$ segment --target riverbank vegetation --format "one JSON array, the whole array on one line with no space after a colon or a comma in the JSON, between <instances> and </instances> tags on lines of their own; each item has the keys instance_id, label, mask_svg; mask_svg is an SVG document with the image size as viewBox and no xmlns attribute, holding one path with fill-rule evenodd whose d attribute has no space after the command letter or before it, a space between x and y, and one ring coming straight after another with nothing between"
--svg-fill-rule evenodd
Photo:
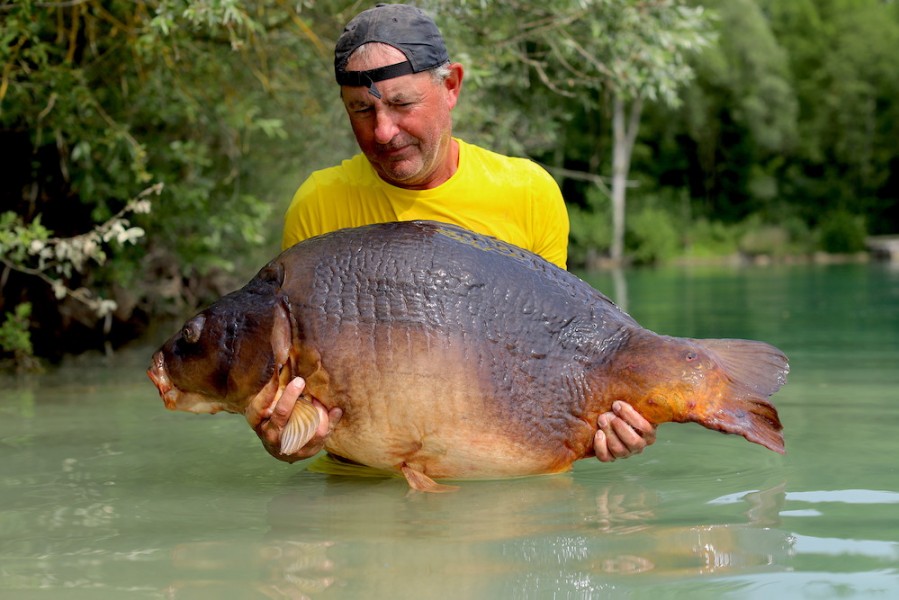
<instances>
[{"instance_id":1,"label":"riverbank vegetation","mask_svg":"<svg viewBox=\"0 0 899 600\"><path fill-rule=\"evenodd\" d=\"M419 3L438 18L452 56L466 66L465 90L456 117L457 135L498 151L534 158L559 179L571 212L570 265L577 268L615 258L616 226L620 236L620 259L641 264L736 255L778 257L861 251L867 235L899 232L899 4L874 0L729 0L640 2L620 0L471 3L432 0ZM181 316L242 283L279 249L280 219L295 188L310 171L333 164L356 151L333 81L331 50L344 22L365 6L349 1L221 0L0 0L0 353L17 363L128 342L163 316ZM623 176L614 149L621 134L631 137ZM616 118L632 129L616 130Z\"/></svg>"}]
</instances>

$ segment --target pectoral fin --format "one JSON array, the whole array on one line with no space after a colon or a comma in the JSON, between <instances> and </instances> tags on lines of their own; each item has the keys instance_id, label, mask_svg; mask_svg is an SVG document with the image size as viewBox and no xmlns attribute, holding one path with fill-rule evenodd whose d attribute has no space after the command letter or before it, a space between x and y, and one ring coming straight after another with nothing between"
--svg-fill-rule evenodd
<instances>
[{"instance_id":1,"label":"pectoral fin","mask_svg":"<svg viewBox=\"0 0 899 600\"><path fill-rule=\"evenodd\" d=\"M301 397L297 401L281 436L281 453L287 455L293 454L308 443L314 435L321 421L321 417L318 411L306 397Z\"/></svg>"}]
</instances>

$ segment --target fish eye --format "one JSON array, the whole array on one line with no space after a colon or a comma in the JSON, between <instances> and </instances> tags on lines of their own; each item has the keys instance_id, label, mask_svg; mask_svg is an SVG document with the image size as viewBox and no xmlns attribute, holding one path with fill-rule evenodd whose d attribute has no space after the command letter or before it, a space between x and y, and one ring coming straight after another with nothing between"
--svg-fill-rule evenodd
<instances>
[{"instance_id":1,"label":"fish eye","mask_svg":"<svg viewBox=\"0 0 899 600\"><path fill-rule=\"evenodd\" d=\"M194 344L199 340L203 327L206 318L200 315L186 323L182 329L181 336L187 343Z\"/></svg>"},{"instance_id":2,"label":"fish eye","mask_svg":"<svg viewBox=\"0 0 899 600\"><path fill-rule=\"evenodd\" d=\"M685 359L688 363L689 362L695 361L698 356L698 354L694 351L690 350L685 353Z\"/></svg>"}]
</instances>

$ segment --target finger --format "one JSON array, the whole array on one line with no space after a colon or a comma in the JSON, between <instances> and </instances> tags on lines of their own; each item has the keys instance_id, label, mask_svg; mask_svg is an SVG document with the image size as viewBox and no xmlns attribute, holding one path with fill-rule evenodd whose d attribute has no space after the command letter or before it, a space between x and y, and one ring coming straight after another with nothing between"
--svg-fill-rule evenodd
<instances>
[{"instance_id":1,"label":"finger","mask_svg":"<svg viewBox=\"0 0 899 600\"><path fill-rule=\"evenodd\" d=\"M610 427L615 434L609 438L614 437L618 445L612 450L619 459L634 454L640 454L647 445L641 434L622 419L617 417L611 420Z\"/></svg>"},{"instance_id":2,"label":"finger","mask_svg":"<svg viewBox=\"0 0 899 600\"><path fill-rule=\"evenodd\" d=\"M628 403L621 401L616 401L612 407L614 412L619 417L642 437L644 443L643 447L650 445L655 442L656 436L656 428Z\"/></svg>"},{"instance_id":3,"label":"finger","mask_svg":"<svg viewBox=\"0 0 899 600\"><path fill-rule=\"evenodd\" d=\"M328 433L332 432L338 423L341 419L343 415L343 410L337 407L333 407L328 413L330 426Z\"/></svg>"},{"instance_id":4,"label":"finger","mask_svg":"<svg viewBox=\"0 0 899 600\"><path fill-rule=\"evenodd\" d=\"M272 378L259 392L256 397L252 399L246 410L245 415L248 424L257 432L261 431L261 426L270 419L275 405L283 392L283 388L279 387L278 376L276 372Z\"/></svg>"},{"instance_id":5,"label":"finger","mask_svg":"<svg viewBox=\"0 0 899 600\"><path fill-rule=\"evenodd\" d=\"M599 416L598 423L601 431L604 435L605 448L607 453L612 456L612 460L629 456L631 452L627 446L621 440L618 432L616 423L621 423L621 419L612 413L605 413ZM601 452L597 452L598 457ZM596 442L596 436L593 441Z\"/></svg>"},{"instance_id":6,"label":"finger","mask_svg":"<svg viewBox=\"0 0 899 600\"><path fill-rule=\"evenodd\" d=\"M280 438L280 430L285 427L296 403L299 397L305 389L305 382L301 377L296 377L287 384L277 402L270 418L268 429L272 428L276 428Z\"/></svg>"},{"instance_id":7,"label":"finger","mask_svg":"<svg viewBox=\"0 0 899 600\"><path fill-rule=\"evenodd\" d=\"M613 462L616 458L608 451L607 438L602 430L598 430L595 435L594 440L594 452L597 458L602 462Z\"/></svg>"},{"instance_id":8,"label":"finger","mask_svg":"<svg viewBox=\"0 0 899 600\"><path fill-rule=\"evenodd\" d=\"M341 409L336 407L329 410L318 400L313 398L312 403L318 412L320 421L315 433L315 437L311 441L313 443L328 436L342 416L343 412Z\"/></svg>"},{"instance_id":9,"label":"finger","mask_svg":"<svg viewBox=\"0 0 899 600\"><path fill-rule=\"evenodd\" d=\"M259 423L255 428L257 434L267 451L272 455L284 461L284 456L280 452L282 431L287 422L299 396L305 388L305 383L302 378L296 377L285 386L277 400L270 416Z\"/></svg>"}]
</instances>

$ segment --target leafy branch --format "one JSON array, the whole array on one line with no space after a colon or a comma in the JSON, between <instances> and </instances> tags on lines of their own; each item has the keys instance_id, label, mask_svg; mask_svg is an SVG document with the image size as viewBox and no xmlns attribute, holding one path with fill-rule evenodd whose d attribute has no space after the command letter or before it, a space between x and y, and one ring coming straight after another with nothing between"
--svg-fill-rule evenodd
<instances>
[{"instance_id":1,"label":"leafy branch","mask_svg":"<svg viewBox=\"0 0 899 600\"><path fill-rule=\"evenodd\" d=\"M36 277L50 286L58 300L69 297L87 306L100 318L108 317L117 307L115 301L99 297L86 287L73 288L69 283L74 273L84 273L86 266L92 262L102 266L107 260L107 249L112 242L122 245L136 242L145 235L144 229L131 224L127 216L131 214L145 214L150 212L152 203L150 197L161 193L164 184L158 183L145 189L132 199L114 216L85 233L67 238L52 237L52 233L41 224L39 218L28 224L24 223L20 216L12 212L0 214L0 262L8 269Z\"/></svg>"}]
</instances>

